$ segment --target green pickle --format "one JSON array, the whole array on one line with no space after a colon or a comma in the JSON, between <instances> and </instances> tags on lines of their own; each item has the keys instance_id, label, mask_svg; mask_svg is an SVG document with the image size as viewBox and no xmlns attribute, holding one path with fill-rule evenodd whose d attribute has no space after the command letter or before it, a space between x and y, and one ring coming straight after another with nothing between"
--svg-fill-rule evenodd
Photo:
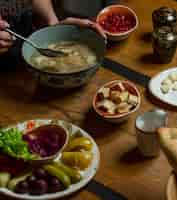
<instances>
[{"instance_id":1,"label":"green pickle","mask_svg":"<svg viewBox=\"0 0 177 200\"><path fill-rule=\"evenodd\" d=\"M15 177L8 182L8 189L13 190L11 191L15 190L16 185L20 182L25 180L27 177L31 175L31 173L27 173L22 175L21 176Z\"/></svg>"},{"instance_id":2,"label":"green pickle","mask_svg":"<svg viewBox=\"0 0 177 200\"><path fill-rule=\"evenodd\" d=\"M83 150L81 149L88 151L90 151L92 148L92 143L90 139L85 137L77 137L79 138L75 137L77 138L73 138L69 143L65 150L65 151L69 152L70 151L79 150Z\"/></svg>"},{"instance_id":3,"label":"green pickle","mask_svg":"<svg viewBox=\"0 0 177 200\"><path fill-rule=\"evenodd\" d=\"M62 157L61 157L63 162L65 163L63 164L69 165L69 166L77 168L81 170L86 170L84 169L88 168L91 163L93 156L92 152L89 152L86 151L82 152L63 152Z\"/></svg>"},{"instance_id":4,"label":"green pickle","mask_svg":"<svg viewBox=\"0 0 177 200\"><path fill-rule=\"evenodd\" d=\"M82 178L82 177L78 170L72 168L68 166L67 166L64 164L60 162L54 162L53 165L58 168L62 170L64 172L71 178L71 182L74 183L75 183L79 182Z\"/></svg>"},{"instance_id":5,"label":"green pickle","mask_svg":"<svg viewBox=\"0 0 177 200\"><path fill-rule=\"evenodd\" d=\"M44 168L48 173L52 175L57 177L63 184L67 189L71 184L71 180L70 178L64 171L57 167L52 165L45 165Z\"/></svg>"},{"instance_id":6,"label":"green pickle","mask_svg":"<svg viewBox=\"0 0 177 200\"><path fill-rule=\"evenodd\" d=\"M0 175L0 187L5 187L3 188L7 187L8 182L10 181L11 175L9 173L5 172L1 172Z\"/></svg>"}]
</instances>

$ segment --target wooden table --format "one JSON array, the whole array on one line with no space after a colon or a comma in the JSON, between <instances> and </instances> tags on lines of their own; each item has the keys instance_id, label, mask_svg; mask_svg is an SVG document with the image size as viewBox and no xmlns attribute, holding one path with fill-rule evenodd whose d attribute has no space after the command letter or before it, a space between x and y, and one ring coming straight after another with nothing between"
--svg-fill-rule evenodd
<instances>
[{"instance_id":1,"label":"wooden table","mask_svg":"<svg viewBox=\"0 0 177 200\"><path fill-rule=\"evenodd\" d=\"M145 84L137 84L142 96L142 102L141 107L137 113L132 115L128 122L115 125L104 122L96 116L92 108L92 99L95 92L101 85L111 80L118 79L125 79L134 71L139 72L138 77L148 79L162 70L175 66L177 64L176 57L173 62L167 65L162 65L154 62L151 55L152 51L151 44L148 33L152 31L151 16L152 11L161 6L169 6L177 9L177 2L172 0L122 0L122 3L134 9L138 16L140 21L139 29L126 41L114 45L108 51L104 65L93 78L88 85L78 90L62 94L58 91L51 91L41 88L38 95L34 96L33 92L35 88L35 84L31 74L22 68L16 69L9 72L4 72L0 73L0 125L4 126L8 124L35 118L53 118L66 120L75 124L81 127L93 136L99 146L101 153L101 165L94 182L90 183L87 187L71 197L65 198L69 200L99 200L103 199L110 200L119 198L104 197L104 193L101 189L108 189L110 194L120 193L129 199L134 200L165 200L165 188L171 169L163 153L157 158L151 159L146 159L141 156L137 149L137 145L134 125L136 116L154 107L152 99L146 91ZM176 126L177 115L172 108L170 111L169 126ZM120 75L112 72L105 67L111 68L114 64L114 70L121 74L125 75L126 77ZM121 67L125 69L126 73L122 72L119 63L122 63ZM88 192L95 188L95 193ZM102 197L95 194L102 193ZM135 81L142 82L132 77Z\"/></svg>"}]
</instances>

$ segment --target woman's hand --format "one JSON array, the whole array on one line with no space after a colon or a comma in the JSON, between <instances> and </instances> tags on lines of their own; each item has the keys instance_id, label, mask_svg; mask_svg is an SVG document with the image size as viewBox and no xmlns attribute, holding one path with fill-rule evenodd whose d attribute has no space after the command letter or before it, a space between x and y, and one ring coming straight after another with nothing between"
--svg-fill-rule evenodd
<instances>
[{"instance_id":1,"label":"woman's hand","mask_svg":"<svg viewBox=\"0 0 177 200\"><path fill-rule=\"evenodd\" d=\"M5 21L0 18L0 50L2 53L5 49L7 51L13 44L13 39L11 35L5 31L3 30L8 27L9 27L9 24Z\"/></svg>"},{"instance_id":2,"label":"woman's hand","mask_svg":"<svg viewBox=\"0 0 177 200\"><path fill-rule=\"evenodd\" d=\"M75 24L80 26L83 27L91 28L98 32L105 40L106 38L106 36L103 30L100 25L94 22L87 19L74 18L70 17L68 18L67 18L64 20L59 22L59 24Z\"/></svg>"}]
</instances>

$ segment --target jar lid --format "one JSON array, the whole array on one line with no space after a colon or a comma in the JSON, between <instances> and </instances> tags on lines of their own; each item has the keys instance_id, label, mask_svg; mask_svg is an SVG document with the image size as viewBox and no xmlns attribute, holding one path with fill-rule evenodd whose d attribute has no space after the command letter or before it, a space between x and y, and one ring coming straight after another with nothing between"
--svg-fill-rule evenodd
<instances>
[{"instance_id":1,"label":"jar lid","mask_svg":"<svg viewBox=\"0 0 177 200\"><path fill-rule=\"evenodd\" d=\"M153 18L155 18L162 23L165 23L167 21L172 22L176 22L177 20L177 11L175 9L167 7L162 7L158 9L153 12Z\"/></svg>"}]
</instances>

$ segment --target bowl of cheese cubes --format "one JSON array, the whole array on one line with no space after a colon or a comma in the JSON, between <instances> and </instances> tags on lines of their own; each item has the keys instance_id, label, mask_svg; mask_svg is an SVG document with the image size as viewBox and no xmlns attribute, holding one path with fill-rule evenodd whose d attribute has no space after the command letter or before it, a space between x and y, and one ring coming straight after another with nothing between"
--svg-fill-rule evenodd
<instances>
[{"instance_id":1,"label":"bowl of cheese cubes","mask_svg":"<svg viewBox=\"0 0 177 200\"><path fill-rule=\"evenodd\" d=\"M123 80L116 80L109 82L104 85L100 88L98 90L95 95L93 99L93 107L97 114L107 121L114 123L119 123L128 119L129 116L133 113L137 111L140 105L141 99L140 93L135 85L129 81Z\"/></svg>"}]
</instances>

